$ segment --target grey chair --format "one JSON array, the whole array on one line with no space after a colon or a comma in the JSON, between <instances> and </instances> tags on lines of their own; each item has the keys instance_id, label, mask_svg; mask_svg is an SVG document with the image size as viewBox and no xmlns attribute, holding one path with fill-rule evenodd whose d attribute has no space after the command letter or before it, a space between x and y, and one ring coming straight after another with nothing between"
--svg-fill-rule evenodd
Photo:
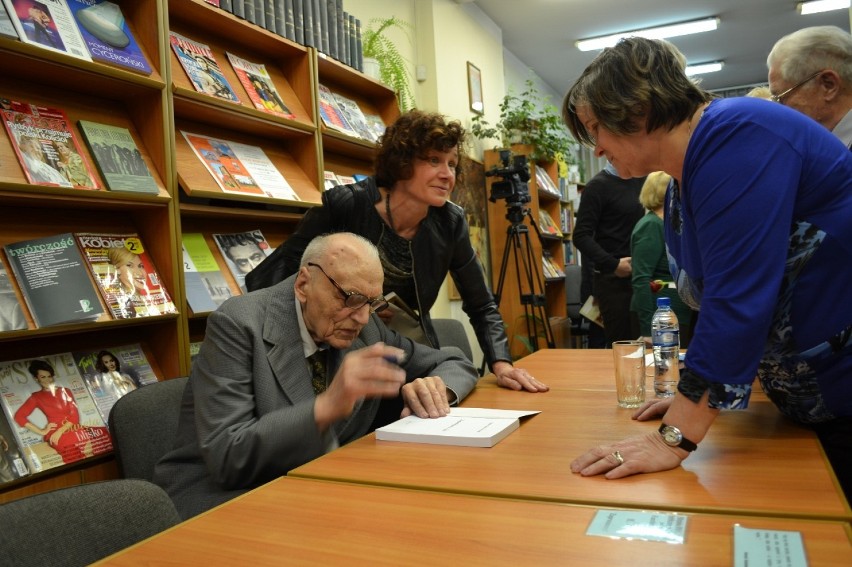
<instances>
[{"instance_id":1,"label":"grey chair","mask_svg":"<svg viewBox=\"0 0 852 567\"><path fill-rule=\"evenodd\" d=\"M463 325L457 320L445 318L435 318L432 322L440 344L442 348L447 347L456 347L471 361L473 361L472 349Z\"/></svg>"},{"instance_id":2,"label":"grey chair","mask_svg":"<svg viewBox=\"0 0 852 567\"><path fill-rule=\"evenodd\" d=\"M135 479L120 479L84 484L35 495L0 505L0 562L6 567L73 567L87 565L173 526L181 521L177 511L167 494L159 487L147 481Z\"/></svg>"},{"instance_id":3,"label":"grey chair","mask_svg":"<svg viewBox=\"0 0 852 567\"><path fill-rule=\"evenodd\" d=\"M565 282L567 315L571 321L571 339L573 348L586 348L588 345L589 323L579 312L583 305L581 292L582 276L582 267L577 264L565 265Z\"/></svg>"},{"instance_id":4,"label":"grey chair","mask_svg":"<svg viewBox=\"0 0 852 567\"><path fill-rule=\"evenodd\" d=\"M138 478L151 481L153 477L154 466L165 453L171 449L176 434L182 397L188 378L182 377L148 385L133 391L120 398L112 408L109 417L109 428L113 438L114 452L123 478Z\"/></svg>"}]
</instances>

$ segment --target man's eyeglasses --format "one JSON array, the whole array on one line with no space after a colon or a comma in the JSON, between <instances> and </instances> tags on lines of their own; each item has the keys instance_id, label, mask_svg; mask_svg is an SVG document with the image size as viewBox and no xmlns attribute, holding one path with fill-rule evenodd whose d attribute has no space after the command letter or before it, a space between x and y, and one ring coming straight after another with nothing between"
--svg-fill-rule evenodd
<instances>
[{"instance_id":1,"label":"man's eyeglasses","mask_svg":"<svg viewBox=\"0 0 852 567\"><path fill-rule=\"evenodd\" d=\"M307 266L318 268L342 295L346 307L356 311L365 305L369 305L370 312L379 312L387 308L389 304L383 295L372 299L360 293L351 291L346 291L331 277L327 274L321 266L315 263L308 262Z\"/></svg>"},{"instance_id":2,"label":"man's eyeglasses","mask_svg":"<svg viewBox=\"0 0 852 567\"><path fill-rule=\"evenodd\" d=\"M783 99L788 96L794 91L813 79L817 77L824 72L824 70L820 70L809 76L803 80L781 93L777 95L771 95L770 99L775 102L782 103Z\"/></svg>"}]
</instances>

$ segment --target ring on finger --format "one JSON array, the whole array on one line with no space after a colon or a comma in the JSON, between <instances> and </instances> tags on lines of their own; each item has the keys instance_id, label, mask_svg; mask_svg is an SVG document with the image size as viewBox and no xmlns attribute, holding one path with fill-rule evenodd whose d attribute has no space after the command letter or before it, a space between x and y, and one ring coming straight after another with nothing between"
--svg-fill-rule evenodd
<instances>
[{"instance_id":1,"label":"ring on finger","mask_svg":"<svg viewBox=\"0 0 852 567\"><path fill-rule=\"evenodd\" d=\"M611 454L618 462L617 466L622 464L624 463L624 459L620 452L616 450L616 451Z\"/></svg>"}]
</instances>

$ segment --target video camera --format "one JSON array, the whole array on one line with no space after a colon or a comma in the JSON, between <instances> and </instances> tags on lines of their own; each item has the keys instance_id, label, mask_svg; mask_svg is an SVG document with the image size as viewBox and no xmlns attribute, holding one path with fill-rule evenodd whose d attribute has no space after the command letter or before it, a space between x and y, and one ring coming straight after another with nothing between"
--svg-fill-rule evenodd
<instances>
[{"instance_id":1,"label":"video camera","mask_svg":"<svg viewBox=\"0 0 852 567\"><path fill-rule=\"evenodd\" d=\"M502 167L495 166L485 173L485 177L499 177L503 180L492 182L489 200L494 203L499 199L506 199L508 207L519 207L531 201L528 183L530 176L528 161L526 155L518 155L512 156L510 150L500 150L499 154ZM511 167L509 163L511 158L512 162Z\"/></svg>"}]
</instances>

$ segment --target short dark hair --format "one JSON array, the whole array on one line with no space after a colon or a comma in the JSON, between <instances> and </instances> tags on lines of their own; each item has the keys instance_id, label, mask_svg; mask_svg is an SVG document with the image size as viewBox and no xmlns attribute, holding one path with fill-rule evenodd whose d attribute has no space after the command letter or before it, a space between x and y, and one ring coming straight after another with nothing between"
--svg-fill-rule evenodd
<instances>
[{"instance_id":1,"label":"short dark hair","mask_svg":"<svg viewBox=\"0 0 852 567\"><path fill-rule=\"evenodd\" d=\"M413 110L400 116L394 123L387 127L379 142L374 165L374 176L378 186L390 188L399 180L410 179L413 175L414 159L425 157L430 150L445 152L457 147L459 151L459 160L455 170L457 183L462 180L462 164L464 157L465 130L458 121L447 121L442 114Z\"/></svg>"},{"instance_id":2,"label":"short dark hair","mask_svg":"<svg viewBox=\"0 0 852 567\"><path fill-rule=\"evenodd\" d=\"M53 367L47 361L40 359L35 359L29 362L28 370L34 379L36 377L39 371L45 371L49 372L51 376L55 376L55 371Z\"/></svg>"},{"instance_id":3,"label":"short dark hair","mask_svg":"<svg viewBox=\"0 0 852 567\"><path fill-rule=\"evenodd\" d=\"M699 88L684 72L682 55L668 42L637 37L621 39L614 47L604 49L583 72L567 93L563 103L562 113L564 122L575 138L586 145L595 146L595 140L577 115L577 107L586 106L597 120L600 127L619 135L635 133L644 128L647 133L662 127L670 130L690 117L701 104L712 99L712 95Z\"/></svg>"}]
</instances>

